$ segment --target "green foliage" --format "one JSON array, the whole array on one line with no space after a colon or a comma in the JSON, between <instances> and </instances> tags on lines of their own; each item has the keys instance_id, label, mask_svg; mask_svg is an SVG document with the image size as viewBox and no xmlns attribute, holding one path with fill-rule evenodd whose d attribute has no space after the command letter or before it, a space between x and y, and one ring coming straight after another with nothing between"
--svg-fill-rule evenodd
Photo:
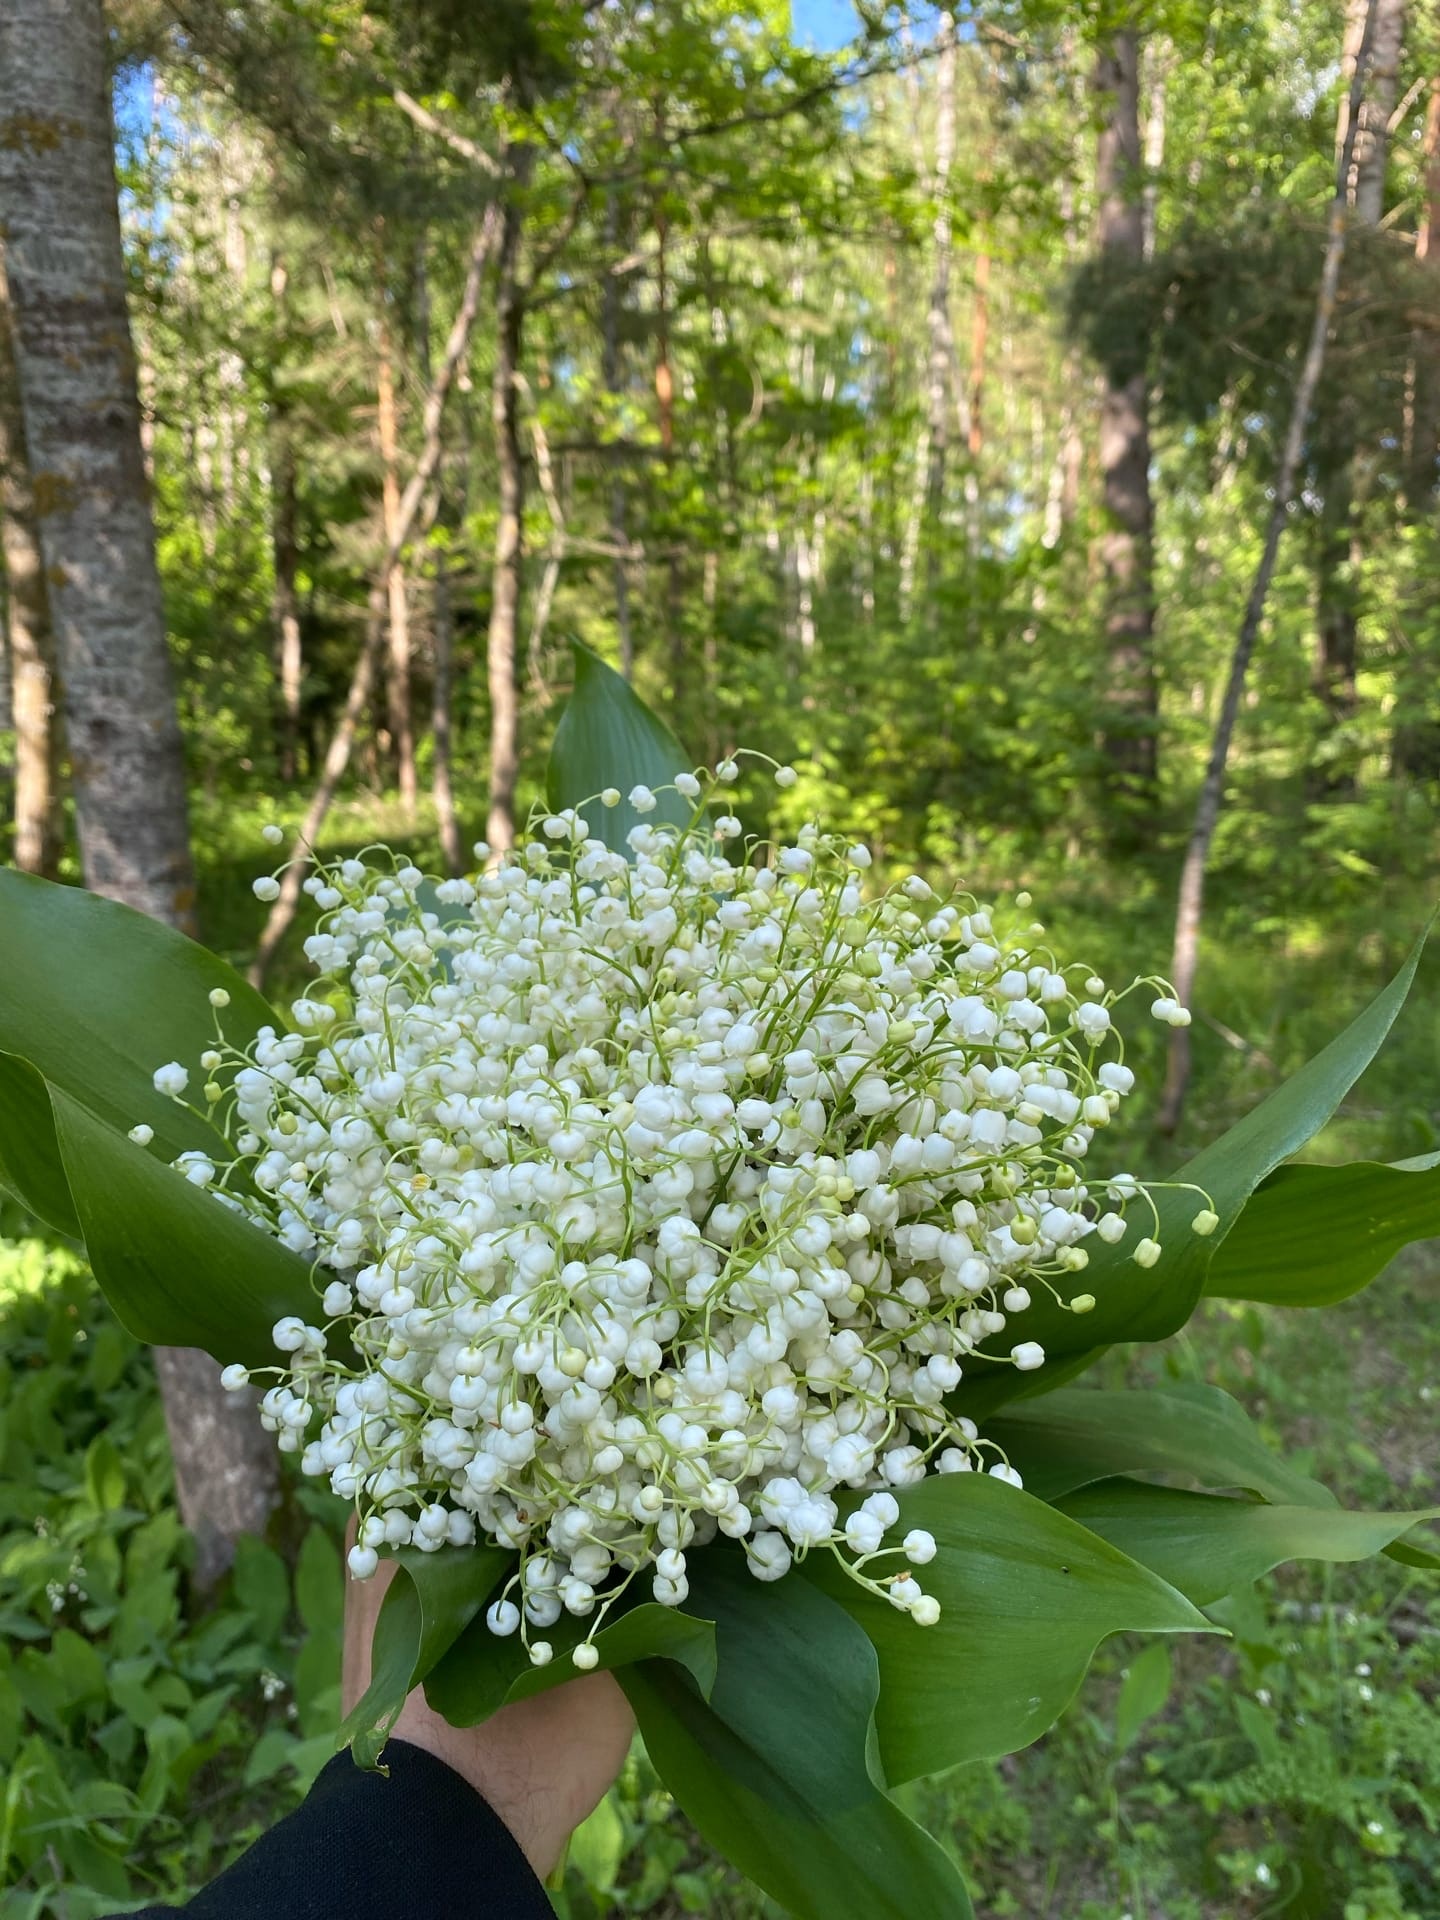
<instances>
[{"instance_id":1,"label":"green foliage","mask_svg":"<svg viewBox=\"0 0 1440 1920\"><path fill-rule=\"evenodd\" d=\"M592 833L615 851L628 851L628 835L642 817L629 802L628 794L637 783L668 791L657 794L657 803L647 817L657 824L688 825L692 809L672 788L676 774L691 772L691 765L670 729L638 699L623 679L586 647L577 643L574 648L575 687L557 728L548 765L547 794L551 807L580 807ZM596 798L618 778L622 768L625 775L619 805L607 808Z\"/></svg>"},{"instance_id":2,"label":"green foliage","mask_svg":"<svg viewBox=\"0 0 1440 1920\"><path fill-rule=\"evenodd\" d=\"M919 1912L944 1920L972 1920L964 1883L937 1843L905 1817L883 1791L872 1750L872 1727L883 1685L875 1648L842 1609L804 1580L778 1582L762 1607L753 1605L752 1578L735 1555L705 1555L693 1589L694 1604L716 1623L718 1668L708 1700L669 1662L644 1663L620 1676L650 1755L666 1784L705 1838L801 1920L822 1920L857 1909L891 1920Z\"/></svg>"},{"instance_id":3,"label":"green foliage","mask_svg":"<svg viewBox=\"0 0 1440 1920\"><path fill-rule=\"evenodd\" d=\"M306 1526L293 1572L270 1546L245 1540L232 1580L211 1609L197 1613L186 1590L191 1544L176 1515L164 1423L147 1357L110 1315L75 1255L34 1239L0 1245L0 1775L0 1913L10 1920L52 1913L79 1920L140 1900L172 1900L212 1874L295 1801L333 1748L338 1702L341 1583L337 1545L319 1524Z\"/></svg>"}]
</instances>

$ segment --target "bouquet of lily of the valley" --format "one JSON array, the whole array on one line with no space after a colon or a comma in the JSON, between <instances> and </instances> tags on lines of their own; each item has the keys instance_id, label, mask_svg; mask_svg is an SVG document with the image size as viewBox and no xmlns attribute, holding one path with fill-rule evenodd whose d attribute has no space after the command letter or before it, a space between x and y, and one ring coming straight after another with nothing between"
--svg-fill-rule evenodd
<instances>
[{"instance_id":1,"label":"bouquet of lily of the valley","mask_svg":"<svg viewBox=\"0 0 1440 1920\"><path fill-rule=\"evenodd\" d=\"M1288 1166L1372 1057L1406 995L1416 956L1349 1031L1176 1179L1148 1183L1106 1161L1106 1130L1135 1085L1124 1044L1137 1019L1187 1019L1162 981L1112 986L1049 946L1025 896L992 907L914 876L879 887L867 851L814 822L777 847L750 838L730 806L739 759L698 771L617 677L584 651L552 761L550 804L512 855L438 885L381 847L312 874L314 986L282 1016L205 951L119 907L10 873L0 883L0 1179L39 1216L80 1237L115 1311L143 1338L208 1348L235 1389L254 1384L278 1445L355 1509L354 1579L400 1562L376 1628L375 1681L342 1733L369 1762L414 1684L456 1725L586 1670L612 1668L632 1703L654 1765L704 1836L798 1917L943 1920L970 1912L956 1868L886 1791L916 1776L1028 1744L1057 1718L1106 1634L1206 1630L1203 1607L1290 1557L1350 1560L1377 1551L1440 1565L1406 1533L1425 1515L1356 1514L1267 1452L1234 1401L1193 1385L1133 1394L1070 1385L1108 1345L1175 1332L1205 1293L1304 1306L1352 1293L1404 1242L1440 1230L1440 1166Z\"/></svg>"}]
</instances>

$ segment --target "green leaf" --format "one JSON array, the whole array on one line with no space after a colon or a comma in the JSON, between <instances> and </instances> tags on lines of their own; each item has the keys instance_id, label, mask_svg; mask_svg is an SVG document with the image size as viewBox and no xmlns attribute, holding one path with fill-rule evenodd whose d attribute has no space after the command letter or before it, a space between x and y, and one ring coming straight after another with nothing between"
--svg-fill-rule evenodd
<instances>
[{"instance_id":1,"label":"green leaf","mask_svg":"<svg viewBox=\"0 0 1440 1920\"><path fill-rule=\"evenodd\" d=\"M547 797L552 808L578 807L595 835L613 850L628 854L627 834L642 820L685 826L693 816L692 804L673 791L659 792L694 766L667 725L654 714L619 675L582 643L573 644L575 683L554 737L547 775ZM656 789L658 805L649 815L639 815L624 797L612 810L603 807L595 796L613 786L626 796L637 783Z\"/></svg>"},{"instance_id":2,"label":"green leaf","mask_svg":"<svg viewBox=\"0 0 1440 1920\"><path fill-rule=\"evenodd\" d=\"M1429 1571L1440 1571L1440 1553L1432 1550L1413 1539L1406 1537L1389 1543L1383 1550L1384 1554L1398 1563Z\"/></svg>"},{"instance_id":3,"label":"green leaf","mask_svg":"<svg viewBox=\"0 0 1440 1920\"><path fill-rule=\"evenodd\" d=\"M295 1581L296 1606L302 1622L310 1634L332 1639L338 1644L343 1624L344 1598L344 1576L339 1551L327 1529L316 1523L307 1531L296 1562Z\"/></svg>"},{"instance_id":4,"label":"green leaf","mask_svg":"<svg viewBox=\"0 0 1440 1920\"><path fill-rule=\"evenodd\" d=\"M276 1320L291 1313L311 1318L317 1298L308 1264L273 1237L120 1134L58 1088L50 1088L59 1142L87 1251L98 1284L121 1322L138 1338L149 1343L202 1347L224 1362L266 1366L276 1359L270 1333Z\"/></svg>"},{"instance_id":5,"label":"green leaf","mask_svg":"<svg viewBox=\"0 0 1440 1920\"><path fill-rule=\"evenodd\" d=\"M532 1665L519 1636L498 1637L478 1618L438 1663L426 1680L426 1700L454 1726L478 1725L506 1703L535 1696L579 1674L570 1655L585 1636L588 1624L566 1615L542 1636L554 1647L554 1659L542 1668ZM716 1657L714 1626L709 1621L651 1602L640 1602L599 1629L592 1640L598 1657L597 1670L613 1670L651 1658L666 1658L686 1667L707 1697L715 1679Z\"/></svg>"},{"instance_id":6,"label":"green leaf","mask_svg":"<svg viewBox=\"0 0 1440 1920\"><path fill-rule=\"evenodd\" d=\"M766 1586L752 1579L739 1554L720 1549L691 1557L691 1602L715 1620L719 1662L709 1703L686 1672L669 1661L625 1668L620 1677L660 1777L707 1841L801 1920L970 1920L972 1910L958 1873L944 1851L881 1792L868 1761L880 1678L874 1649L841 1609L807 1581L793 1576Z\"/></svg>"},{"instance_id":7,"label":"green leaf","mask_svg":"<svg viewBox=\"0 0 1440 1920\"><path fill-rule=\"evenodd\" d=\"M90 1445L85 1456L85 1481L87 1496L97 1512L108 1512L122 1506L125 1496L125 1473L123 1461L107 1435L101 1434Z\"/></svg>"},{"instance_id":8,"label":"green leaf","mask_svg":"<svg viewBox=\"0 0 1440 1920\"><path fill-rule=\"evenodd\" d=\"M1203 1203L1195 1192L1170 1190L1156 1191L1162 1259L1151 1269L1140 1269L1131 1257L1140 1238L1154 1232L1147 1208L1132 1208L1130 1233L1114 1247L1091 1240L1083 1286L1098 1302L1091 1312L1078 1317L1042 1294L1024 1315L1024 1338L1040 1342L1052 1362L1116 1341L1159 1341L1187 1322L1201 1295L1210 1262L1259 1183L1313 1138L1374 1056L1406 1000L1426 937L1422 935L1396 976L1350 1026L1266 1100L1172 1178L1204 1190L1221 1224L1209 1238L1195 1235L1189 1224ZM987 1370L975 1365L952 1399L958 1409L978 1419L1021 1395L1044 1394L1044 1373L1023 1376L1008 1366Z\"/></svg>"},{"instance_id":9,"label":"green leaf","mask_svg":"<svg viewBox=\"0 0 1440 1920\"><path fill-rule=\"evenodd\" d=\"M877 1723L885 1775L893 1783L1025 1747L1051 1726L1075 1694L1099 1643L1113 1632L1207 1631L1210 1625L1175 1588L1068 1516L987 1474L936 1475L898 1495L902 1529L922 1528L934 1535L939 1553L917 1576L942 1607L940 1623L927 1629L857 1584L828 1552L809 1555L803 1577L832 1596L864 1628L879 1655L881 1684Z\"/></svg>"},{"instance_id":10,"label":"green leaf","mask_svg":"<svg viewBox=\"0 0 1440 1920\"><path fill-rule=\"evenodd\" d=\"M217 987L231 996L222 1018L227 1040L244 1047L264 1024L282 1025L263 997L223 961L174 929L97 894L0 869L0 1051L30 1063L44 1079L123 1134L141 1121L154 1128L156 1152L169 1162L188 1149L216 1150L218 1135L207 1122L153 1089L155 1068L177 1059L199 1080L198 1056L215 1043L216 1015L207 997ZM54 1218L63 1182L55 1157L54 1126L45 1120L33 1081L23 1087L13 1071L0 1070L0 1180L50 1223L74 1232L73 1221Z\"/></svg>"},{"instance_id":11,"label":"green leaf","mask_svg":"<svg viewBox=\"0 0 1440 1920\"><path fill-rule=\"evenodd\" d=\"M433 1554L404 1548L395 1556L399 1567L380 1609L372 1642L372 1676L370 1686L341 1726L341 1745L350 1744L358 1764L373 1768L410 1691L422 1682L474 1619L515 1560L513 1554L498 1547L477 1545L463 1548L444 1547Z\"/></svg>"},{"instance_id":12,"label":"green leaf","mask_svg":"<svg viewBox=\"0 0 1440 1920\"><path fill-rule=\"evenodd\" d=\"M49 1094L42 1074L16 1055L0 1052L0 1186L12 1193L28 1211L59 1232L79 1239L80 1229L59 1152Z\"/></svg>"},{"instance_id":13,"label":"green leaf","mask_svg":"<svg viewBox=\"0 0 1440 1920\"><path fill-rule=\"evenodd\" d=\"M1334 1507L1334 1495L1321 1484L1298 1473L1267 1447L1239 1403L1219 1389L1198 1383L1178 1383L1144 1391L1072 1389L1013 1404L986 1425L986 1437L1001 1447L1031 1493L1050 1503L1086 1484L1118 1474L1161 1473L1180 1475L1212 1488L1243 1488L1284 1504Z\"/></svg>"},{"instance_id":14,"label":"green leaf","mask_svg":"<svg viewBox=\"0 0 1440 1920\"><path fill-rule=\"evenodd\" d=\"M1323 1307L1344 1300L1368 1285L1400 1250L1417 1240L1440 1235L1440 1165L1412 1169L1367 1161L1334 1167L1300 1164L1281 1167L1259 1188L1213 1262L1205 1282L1206 1295L1293 1307Z\"/></svg>"},{"instance_id":15,"label":"green leaf","mask_svg":"<svg viewBox=\"0 0 1440 1920\"><path fill-rule=\"evenodd\" d=\"M576 1871L594 1891L605 1896L613 1890L625 1849L624 1824L612 1793L606 1795L573 1834L566 1856L567 1867Z\"/></svg>"},{"instance_id":16,"label":"green leaf","mask_svg":"<svg viewBox=\"0 0 1440 1920\"><path fill-rule=\"evenodd\" d=\"M1400 1514L1346 1511L1336 1507L1270 1505L1219 1495L1164 1488L1121 1478L1101 1482L1069 1495L1061 1502L1063 1511L1160 1576L1199 1605L1207 1605L1292 1559L1351 1563L1381 1552L1421 1520L1438 1517L1440 1509Z\"/></svg>"},{"instance_id":17,"label":"green leaf","mask_svg":"<svg viewBox=\"0 0 1440 1920\"><path fill-rule=\"evenodd\" d=\"M1156 1640L1140 1651L1132 1661L1123 1679L1116 1705L1115 1746L1118 1755L1128 1751L1143 1724L1162 1710L1170 1694L1173 1676L1173 1665L1168 1643Z\"/></svg>"},{"instance_id":18,"label":"green leaf","mask_svg":"<svg viewBox=\"0 0 1440 1920\"><path fill-rule=\"evenodd\" d=\"M243 1534L237 1541L233 1577L235 1596L240 1605L253 1617L258 1637L267 1645L278 1641L290 1609L290 1581L285 1562L277 1552L255 1536Z\"/></svg>"}]
</instances>

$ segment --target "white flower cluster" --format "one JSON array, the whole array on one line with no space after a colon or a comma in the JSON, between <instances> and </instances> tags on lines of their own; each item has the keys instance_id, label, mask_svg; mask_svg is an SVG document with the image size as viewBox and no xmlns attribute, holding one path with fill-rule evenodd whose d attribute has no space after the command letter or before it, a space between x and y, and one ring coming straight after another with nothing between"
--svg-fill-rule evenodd
<instances>
[{"instance_id":1,"label":"white flower cluster","mask_svg":"<svg viewBox=\"0 0 1440 1920\"><path fill-rule=\"evenodd\" d=\"M765 1581L819 1547L923 1626L940 1614L917 1575L937 1550L923 1530L896 1540L898 1490L935 1471L1019 1476L945 1401L970 1367L1042 1365L1042 1347L1015 1334L1037 1288L1079 1314L1096 1303L1072 1288L1092 1233L1113 1241L1147 1190L1125 1175L1092 1192L1079 1169L1131 1085L1103 981L1058 962L1029 923L1008 932L967 896L940 897L918 876L882 893L867 887L868 852L807 826L790 846L744 845L739 819L710 809L737 769L725 761L714 774L675 782L695 810L688 829L641 822L625 856L606 848L573 810L544 817L531 841L488 873L431 887L412 865L350 859L306 882L323 915L306 948L322 984L293 1006L294 1032L263 1031L249 1054L207 1052L205 1098L236 1148L230 1165L187 1154L180 1165L330 1275L312 1321L281 1320L273 1334L284 1361L262 1401L265 1424L359 1512L352 1572L367 1577L384 1547L464 1545L481 1536L518 1550L517 1573L487 1614L495 1633L522 1632L537 1663L563 1610L593 1625L642 1572L662 1605L686 1600L688 1549L726 1534ZM186 1070L170 1062L155 1085L182 1098Z\"/></svg>"}]
</instances>

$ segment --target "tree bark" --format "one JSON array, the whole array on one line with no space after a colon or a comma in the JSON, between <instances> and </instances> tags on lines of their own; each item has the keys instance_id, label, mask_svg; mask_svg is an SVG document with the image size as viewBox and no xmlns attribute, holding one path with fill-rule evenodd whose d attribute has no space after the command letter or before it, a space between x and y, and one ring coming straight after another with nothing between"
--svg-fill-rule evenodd
<instances>
[{"instance_id":1,"label":"tree bark","mask_svg":"<svg viewBox=\"0 0 1440 1920\"><path fill-rule=\"evenodd\" d=\"M902 548L900 576L901 613L907 614L913 601L918 556L928 522L933 528L943 502L948 444L948 388L955 353L949 301L953 249L949 189L955 142L956 53L954 16L941 11L936 24L936 150L928 186L933 200L931 281L927 306L924 414L917 442L911 506ZM936 553L932 547L926 571L933 578Z\"/></svg>"},{"instance_id":2,"label":"tree bark","mask_svg":"<svg viewBox=\"0 0 1440 1920\"><path fill-rule=\"evenodd\" d=\"M1384 211L1385 186L1390 143L1389 124L1394 109L1403 48L1406 0L1376 0L1373 28L1371 32L1369 73L1355 134L1349 180L1349 195L1358 219L1367 226L1378 226ZM1352 71L1367 15L1366 0L1352 0L1345 58L1346 71ZM1348 94L1340 109L1336 151L1342 148L1348 132Z\"/></svg>"},{"instance_id":3,"label":"tree bark","mask_svg":"<svg viewBox=\"0 0 1440 1920\"><path fill-rule=\"evenodd\" d=\"M269 460L271 475L271 531L273 582L272 610L280 697L278 758L282 782L291 783L298 778L303 684L303 651L298 588L297 479L292 426L282 394L271 392L269 422ZM277 256L272 264L271 283L277 326L282 320L288 277L283 260Z\"/></svg>"},{"instance_id":4,"label":"tree bark","mask_svg":"<svg viewBox=\"0 0 1440 1920\"><path fill-rule=\"evenodd\" d=\"M627 681L632 678L634 659L628 568L625 553L628 542L626 488L620 459L613 452L609 455L610 477L608 512L610 537L616 550L612 568L621 673ZM623 386L619 336L619 316L622 292L619 275L614 270L606 271L602 300L602 376L608 394L617 400ZM607 252L613 259L619 253L619 214L617 193L613 187L607 196L605 234Z\"/></svg>"},{"instance_id":5,"label":"tree bark","mask_svg":"<svg viewBox=\"0 0 1440 1920\"><path fill-rule=\"evenodd\" d=\"M1436 717L1433 678L1426 661L1410 653L1397 677L1395 720L1390 755L1391 773L1418 779L1440 779L1440 718ZM1412 499L1425 500L1433 488L1437 455L1440 451L1440 365L1433 349L1428 352L1421 332L1412 332L1407 378L1405 441L1407 491ZM1422 149L1421 185L1423 197L1416 241L1416 261L1429 269L1431 304L1440 312L1440 75L1431 78Z\"/></svg>"},{"instance_id":6,"label":"tree bark","mask_svg":"<svg viewBox=\"0 0 1440 1920\"><path fill-rule=\"evenodd\" d=\"M1357 494L1356 445L1348 434L1326 487L1320 526L1317 571L1317 639L1314 688L1324 712L1325 735L1330 743L1354 717L1358 708L1357 682L1363 558ZM1405 0L1374 0L1369 45L1369 71L1352 136L1348 92L1337 115L1337 154L1351 143L1346 194L1358 222L1374 228L1383 214L1389 143L1389 120L1394 108L1404 29ZM1355 792L1356 773L1342 752L1323 751L1308 783L1313 798L1340 798ZM1366 0L1352 0L1347 24L1345 66L1352 74L1370 12Z\"/></svg>"},{"instance_id":7,"label":"tree bark","mask_svg":"<svg viewBox=\"0 0 1440 1920\"><path fill-rule=\"evenodd\" d=\"M519 379L526 303L518 269L524 219L514 196L508 199L501 217L496 302L496 357L492 387L492 416L497 464L497 515L492 568L492 599L487 641L487 673L491 710L489 804L485 837L494 856L505 853L515 844L514 800L519 764L517 657L523 557L524 476L519 427Z\"/></svg>"},{"instance_id":8,"label":"tree bark","mask_svg":"<svg viewBox=\"0 0 1440 1920\"><path fill-rule=\"evenodd\" d=\"M1103 744L1111 772L1112 798L1129 806L1153 802L1157 776L1158 689L1153 646L1154 612L1152 566L1153 506L1149 481L1149 403L1147 375L1143 364L1126 379L1107 376L1102 400L1099 443L1105 525L1097 553L1105 588L1108 686ZM1094 84L1106 107L1097 150L1098 237L1101 254L1116 274L1132 274L1144 257L1144 223L1139 106L1139 39L1135 28L1126 28L1098 53Z\"/></svg>"},{"instance_id":9,"label":"tree bark","mask_svg":"<svg viewBox=\"0 0 1440 1920\"><path fill-rule=\"evenodd\" d=\"M194 888L187 829L183 755L173 692L144 461L114 169L106 33L98 0L8 0L0 21L0 189L24 418L62 684L83 871L90 888L191 932L194 926ZM277 1494L276 1457L251 1405L220 1392L216 1363L200 1351L167 1349L156 1354L183 1520L197 1538L197 1583L210 1586L230 1560L238 1533L263 1530Z\"/></svg>"},{"instance_id":10,"label":"tree bark","mask_svg":"<svg viewBox=\"0 0 1440 1920\"><path fill-rule=\"evenodd\" d=\"M0 248L0 543L5 585L5 650L9 700L7 724L14 734L12 859L19 869L55 879L63 843L63 820L60 803L59 756L60 723L56 705L53 641L20 398L4 257Z\"/></svg>"},{"instance_id":11,"label":"tree bark","mask_svg":"<svg viewBox=\"0 0 1440 1920\"><path fill-rule=\"evenodd\" d=\"M442 855L448 872L455 877L463 871L464 857L452 781L453 753L452 706L454 619L446 542L442 540L434 547L431 603L433 659L431 694L431 792ZM423 234L416 247L415 266L416 306L415 327L417 361L427 392L432 384L431 317L425 239ZM438 464L433 518L448 530L446 461L443 450ZM463 403L461 409L462 481L468 467L468 431Z\"/></svg>"},{"instance_id":12,"label":"tree bark","mask_svg":"<svg viewBox=\"0 0 1440 1920\"><path fill-rule=\"evenodd\" d=\"M1184 1007L1190 1005L1196 972L1206 865L1223 798L1224 778L1245 683L1275 567L1281 537L1295 491L1305 435L1323 367L1345 249L1348 182L1378 0L1369 0L1348 92L1349 122L1338 162L1325 251L1309 341L1296 387L1264 542L1232 658L1226 689L1182 870L1171 972L1175 993ZM1188 1028L1172 1030L1166 1084L1157 1123L1162 1132L1173 1133L1179 1124L1190 1072Z\"/></svg>"},{"instance_id":13,"label":"tree bark","mask_svg":"<svg viewBox=\"0 0 1440 1920\"><path fill-rule=\"evenodd\" d=\"M387 583L387 651L386 706L389 733L402 809L407 819L415 818L418 793L411 691L411 648L407 586L403 559L397 559L390 565ZM386 306L389 295L382 268L377 336L377 417L382 466L382 502L383 528L387 551L395 549L400 500L398 471L399 443L394 373L394 349Z\"/></svg>"},{"instance_id":14,"label":"tree bark","mask_svg":"<svg viewBox=\"0 0 1440 1920\"><path fill-rule=\"evenodd\" d=\"M400 499L395 540L382 560L369 595L364 636L340 718L327 749L320 777L289 853L279 895L265 923L249 973L253 983L259 985L294 919L301 892L308 853L313 847L351 755L358 727L373 692L385 632L389 570L409 539L419 508L438 468L443 445L441 431L445 406L473 329L484 274L500 224L494 207L490 208L474 238L461 301L448 337L442 364L425 402L422 453Z\"/></svg>"}]
</instances>

